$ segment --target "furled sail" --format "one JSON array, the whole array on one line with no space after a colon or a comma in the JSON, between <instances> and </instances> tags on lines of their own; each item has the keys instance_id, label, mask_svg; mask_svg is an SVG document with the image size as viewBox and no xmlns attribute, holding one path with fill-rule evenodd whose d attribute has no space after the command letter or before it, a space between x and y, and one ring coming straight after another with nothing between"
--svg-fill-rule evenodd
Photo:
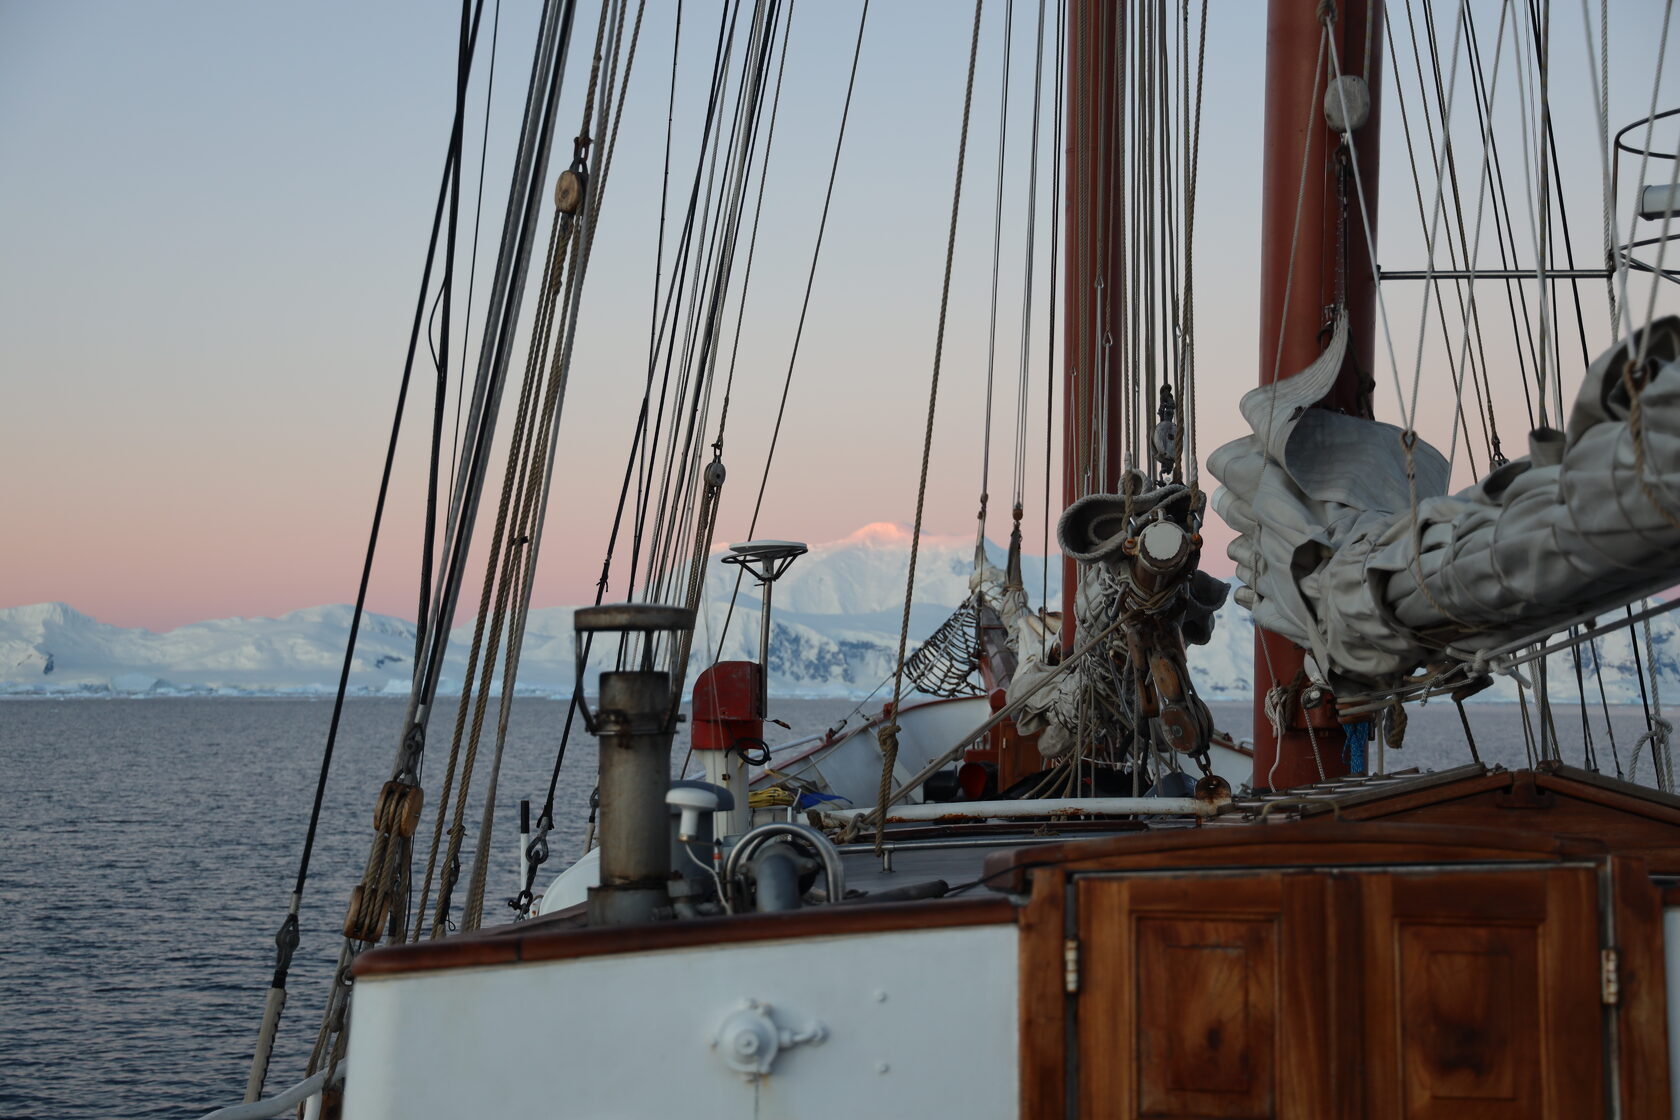
<instances>
[{"instance_id":1,"label":"furled sail","mask_svg":"<svg viewBox=\"0 0 1680 1120\"><path fill-rule=\"evenodd\" d=\"M1202 494L1183 483L1169 482L1148 489L1144 475L1134 470L1124 475L1121 494L1091 494L1070 505L1059 520L1058 538L1064 553L1082 564L1076 600L1076 633L1111 633L1102 646L1102 654L1047 688L1038 687L1046 677L1058 675L1054 647L1043 652L1021 639L1021 662L1010 685L1009 698L1026 697L1015 723L1024 734L1040 732L1039 751L1047 760L1069 753L1077 744L1082 725L1092 734L1115 736L1115 746L1129 748L1135 732L1142 731L1163 750L1204 756L1212 730L1211 715L1197 696L1184 661L1184 644L1206 644L1213 634L1214 616L1228 594L1225 583L1199 570ZM1096 709L1104 718L1090 721L1086 709Z\"/></svg>"},{"instance_id":2,"label":"furled sail","mask_svg":"<svg viewBox=\"0 0 1680 1120\"><path fill-rule=\"evenodd\" d=\"M1240 537L1228 549L1243 585L1237 600L1250 607L1257 623L1309 649L1334 685L1354 690L1392 686L1429 662L1466 657L1624 601L1680 569L1680 317L1659 320L1599 357L1588 371L1563 432L1543 428L1530 434L1530 455L1504 464L1459 494L1447 494L1448 462L1437 450L1393 425L1311 407L1329 391L1348 343L1344 319L1320 359L1301 373L1246 394L1240 408L1254 433L1215 450L1208 465L1224 486L1214 495L1215 508Z\"/></svg>"}]
</instances>

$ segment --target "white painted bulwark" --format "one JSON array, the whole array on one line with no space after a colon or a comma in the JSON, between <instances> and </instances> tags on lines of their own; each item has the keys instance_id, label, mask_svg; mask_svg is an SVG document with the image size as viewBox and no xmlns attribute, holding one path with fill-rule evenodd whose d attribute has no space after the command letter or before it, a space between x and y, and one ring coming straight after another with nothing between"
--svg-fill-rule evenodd
<instances>
[{"instance_id":1,"label":"white painted bulwark","mask_svg":"<svg viewBox=\"0 0 1680 1120\"><path fill-rule=\"evenodd\" d=\"M1017 931L1013 923L696 947L611 956L363 977L354 988L344 1115L350 1120L449 1120L484 1115L630 1120L767 1117L854 1120L858 1117L1013 1117L1017 1111ZM788 1033L767 1076L745 1077L714 1048L715 1039L740 1035L739 1015L750 1000Z\"/></svg>"}]
</instances>

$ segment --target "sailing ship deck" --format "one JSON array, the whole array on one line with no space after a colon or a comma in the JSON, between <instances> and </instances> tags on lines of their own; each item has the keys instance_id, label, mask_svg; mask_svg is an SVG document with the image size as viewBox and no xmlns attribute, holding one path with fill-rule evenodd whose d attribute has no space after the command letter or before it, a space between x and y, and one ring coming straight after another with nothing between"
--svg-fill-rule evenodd
<instances>
[{"instance_id":1,"label":"sailing ship deck","mask_svg":"<svg viewBox=\"0 0 1680 1120\"><path fill-rule=\"evenodd\" d=\"M456 938L369 952L356 962L358 1043L350 1055L353 1116L448 1114L441 1097L407 1094L396 1082L421 1054L438 1083L486 1091L499 1072L542 1057L574 1102L609 1102L624 1116L683 1106L693 1115L732 1115L748 1105L831 1116L872 1108L891 1114L1066 1116L1666 1116L1679 943L1664 944L1664 908L1680 928L1680 799L1566 767L1517 772L1473 765L1433 774L1375 776L1240 800L1213 821L969 823L892 830L881 856L867 842L846 846L848 881L874 895L937 879L962 888L941 898L812 906L797 911L589 929L577 910ZM764 1077L741 1078L716 1053L731 1012L756 1005L786 1033L820 1022L825 1041L787 1045ZM648 1049L610 1057L593 1038L628 1038L637 1019ZM555 1026L555 1002L592 1009L581 1024ZM632 1073L649 1054L668 1055L665 1074L650 1080ZM480 1045L462 1022L499 1020Z\"/></svg>"}]
</instances>

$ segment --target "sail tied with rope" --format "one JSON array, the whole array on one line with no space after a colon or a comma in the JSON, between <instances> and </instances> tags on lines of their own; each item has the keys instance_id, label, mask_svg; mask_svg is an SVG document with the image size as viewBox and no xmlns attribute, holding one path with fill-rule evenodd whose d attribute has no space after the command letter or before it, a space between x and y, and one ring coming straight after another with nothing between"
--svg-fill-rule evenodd
<instances>
[{"instance_id":1,"label":"sail tied with rope","mask_svg":"<svg viewBox=\"0 0 1680 1120\"><path fill-rule=\"evenodd\" d=\"M1208 466L1224 486L1214 496L1214 507L1240 535L1228 550L1244 586L1237 594L1260 624L1310 649L1333 686L1355 692L1395 687L1428 664L1476 663L1481 652L1626 602L1672 575L1680 530L1680 317L1659 320L1598 357L1587 371L1564 430L1538 428L1530 434L1530 455L1505 463L1459 493L1447 494L1448 460L1412 431L1314 406L1327 392L1346 346L1347 326L1341 319L1324 354L1305 371L1245 395L1241 409L1253 432L1216 450Z\"/></svg>"},{"instance_id":2,"label":"sail tied with rope","mask_svg":"<svg viewBox=\"0 0 1680 1120\"><path fill-rule=\"evenodd\" d=\"M1079 628L1088 634L1119 625L1095 667L1069 676L1028 703L1016 724L1023 733L1041 732L1040 752L1051 759L1072 750L1080 733L1120 737L1113 745L1131 751L1138 740L1167 754L1184 754L1204 761L1213 730L1209 711L1197 695L1185 659L1185 644L1205 644L1212 636L1215 611L1226 601L1227 585L1199 569L1203 494L1185 484L1167 481L1148 488L1142 473L1128 470L1122 478L1122 494L1090 494L1070 506L1061 517L1057 532L1064 552L1085 565L1078 594ZM1037 688L1057 667L1029 647L1010 687L1011 700ZM1094 722L1081 718L1081 705L1097 705L1106 718Z\"/></svg>"}]
</instances>

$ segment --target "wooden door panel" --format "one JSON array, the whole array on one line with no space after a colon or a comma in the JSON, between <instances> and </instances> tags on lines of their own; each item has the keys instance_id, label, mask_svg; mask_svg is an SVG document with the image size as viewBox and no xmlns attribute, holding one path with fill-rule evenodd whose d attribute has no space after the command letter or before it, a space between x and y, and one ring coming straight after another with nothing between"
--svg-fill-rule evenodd
<instances>
[{"instance_id":1,"label":"wooden door panel","mask_svg":"<svg viewBox=\"0 0 1680 1120\"><path fill-rule=\"evenodd\" d=\"M1358 961L1364 1005L1366 1115L1397 1120L1570 1118L1600 1115L1603 1110L1603 1018L1598 989L1598 914L1594 872L1584 869L1362 875L1364 945Z\"/></svg>"},{"instance_id":2,"label":"wooden door panel","mask_svg":"<svg viewBox=\"0 0 1680 1120\"><path fill-rule=\"evenodd\" d=\"M1075 1111L1080 1117L1152 1120L1358 1115L1383 1120L1578 1118L1605 1114L1604 1010L1600 1002L1597 872L1590 868L1529 868L1501 870L1282 870L1165 877L1083 876L1074 879L1079 961L1074 1009Z\"/></svg>"},{"instance_id":3,"label":"wooden door panel","mask_svg":"<svg viewBox=\"0 0 1680 1120\"><path fill-rule=\"evenodd\" d=\"M1538 937L1535 927L1487 927L1407 923L1396 932L1400 965L1400 1030L1407 1117L1422 1120L1439 1115L1462 1115L1472 1106L1476 1116L1523 1118L1538 1115L1539 1001L1537 988Z\"/></svg>"},{"instance_id":4,"label":"wooden door panel","mask_svg":"<svg viewBox=\"0 0 1680 1120\"><path fill-rule=\"evenodd\" d=\"M1257 1120L1272 1115L1274 1100L1278 935L1276 918L1216 919L1170 916L1140 917L1136 926L1138 1112L1147 1116L1208 1115Z\"/></svg>"},{"instance_id":5,"label":"wooden door panel","mask_svg":"<svg viewBox=\"0 0 1680 1120\"><path fill-rule=\"evenodd\" d=\"M1311 876L1266 874L1237 878L1207 877L1164 880L1087 879L1077 888L1082 973L1076 1004L1078 1049L1078 1113L1081 1117L1168 1120L1196 1117L1227 1117L1237 1120L1326 1115L1321 1086L1324 1011L1311 972L1318 959L1285 952L1286 943L1311 950L1320 940L1321 895ZM1286 1050L1284 1024L1291 1023Z\"/></svg>"}]
</instances>

